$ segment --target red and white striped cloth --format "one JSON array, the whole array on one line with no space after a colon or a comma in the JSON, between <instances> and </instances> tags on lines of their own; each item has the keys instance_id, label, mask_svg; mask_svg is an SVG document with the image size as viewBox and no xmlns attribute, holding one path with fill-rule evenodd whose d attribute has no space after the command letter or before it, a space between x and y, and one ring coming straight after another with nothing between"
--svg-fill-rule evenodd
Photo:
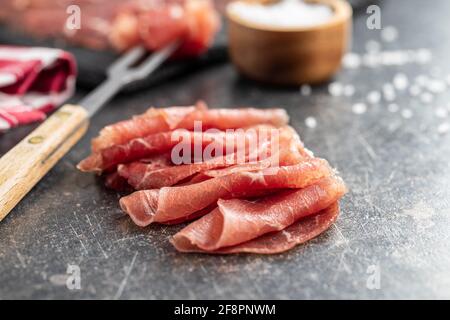
<instances>
[{"instance_id":1,"label":"red and white striped cloth","mask_svg":"<svg viewBox=\"0 0 450 320\"><path fill-rule=\"evenodd\" d=\"M46 119L46 114L63 104L74 93L76 74L76 65L74 57L67 52L58 49L17 47L0 45L0 132L16 126Z\"/></svg>"}]
</instances>

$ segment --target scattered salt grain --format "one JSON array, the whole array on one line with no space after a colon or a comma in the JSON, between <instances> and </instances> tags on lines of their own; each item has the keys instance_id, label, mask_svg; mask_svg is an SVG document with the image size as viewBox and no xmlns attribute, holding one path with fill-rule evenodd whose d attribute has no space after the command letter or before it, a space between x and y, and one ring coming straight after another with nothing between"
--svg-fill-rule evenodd
<instances>
[{"instance_id":1,"label":"scattered salt grain","mask_svg":"<svg viewBox=\"0 0 450 320\"><path fill-rule=\"evenodd\" d=\"M350 97L354 95L355 91L355 87L353 85L349 84L347 86L346 84L343 90L343 94L348 97Z\"/></svg>"},{"instance_id":2,"label":"scattered salt grain","mask_svg":"<svg viewBox=\"0 0 450 320\"><path fill-rule=\"evenodd\" d=\"M389 83L385 83L387 84L384 84L382 89L383 93L383 96L386 101L394 101L396 97L395 89L393 85Z\"/></svg>"},{"instance_id":3,"label":"scattered salt grain","mask_svg":"<svg viewBox=\"0 0 450 320\"><path fill-rule=\"evenodd\" d=\"M435 115L440 118L446 118L448 115L448 111L447 109L442 107L438 107L435 111Z\"/></svg>"},{"instance_id":4,"label":"scattered salt grain","mask_svg":"<svg viewBox=\"0 0 450 320\"><path fill-rule=\"evenodd\" d=\"M378 67L381 63L381 59L379 54L378 53L374 54L372 53L368 53L370 54L365 54L362 59L364 65L370 68L373 68Z\"/></svg>"},{"instance_id":5,"label":"scattered salt grain","mask_svg":"<svg viewBox=\"0 0 450 320\"><path fill-rule=\"evenodd\" d=\"M406 51L387 51L380 53L381 59L381 63L384 65L390 66L395 65L400 66L405 64L409 62L413 62L413 59L411 59Z\"/></svg>"},{"instance_id":6,"label":"scattered salt grain","mask_svg":"<svg viewBox=\"0 0 450 320\"><path fill-rule=\"evenodd\" d=\"M363 103L357 103L352 106L352 112L359 115L360 114L364 114L367 110L367 105Z\"/></svg>"},{"instance_id":7,"label":"scattered salt grain","mask_svg":"<svg viewBox=\"0 0 450 320\"><path fill-rule=\"evenodd\" d=\"M370 40L366 43L365 47L367 51L367 52L372 53L376 53L380 52L381 48L381 47L380 43L374 40Z\"/></svg>"},{"instance_id":8,"label":"scattered salt grain","mask_svg":"<svg viewBox=\"0 0 450 320\"><path fill-rule=\"evenodd\" d=\"M409 82L407 77L405 74L399 73L394 76L393 81L394 87L398 90L405 90L408 86Z\"/></svg>"},{"instance_id":9,"label":"scattered salt grain","mask_svg":"<svg viewBox=\"0 0 450 320\"><path fill-rule=\"evenodd\" d=\"M317 120L313 117L307 117L305 120L305 125L309 128L313 129L317 127Z\"/></svg>"},{"instance_id":10,"label":"scattered salt grain","mask_svg":"<svg viewBox=\"0 0 450 320\"><path fill-rule=\"evenodd\" d=\"M341 83L337 82L333 82L328 86L328 90L331 95L334 96L341 96L343 93L344 87Z\"/></svg>"},{"instance_id":11,"label":"scattered salt grain","mask_svg":"<svg viewBox=\"0 0 450 320\"><path fill-rule=\"evenodd\" d=\"M432 79L434 80L430 80L427 87L428 87L428 90L434 93L441 93L445 91L446 90L446 86L445 82L441 81L442 80Z\"/></svg>"},{"instance_id":12,"label":"scattered salt grain","mask_svg":"<svg viewBox=\"0 0 450 320\"><path fill-rule=\"evenodd\" d=\"M358 54L354 53L349 53L345 55L342 62L344 67L351 69L355 69L359 67L361 64L361 58Z\"/></svg>"},{"instance_id":13,"label":"scattered salt grain","mask_svg":"<svg viewBox=\"0 0 450 320\"><path fill-rule=\"evenodd\" d=\"M424 64L430 62L432 59L432 54L430 50L425 48L421 48L423 49L419 49L416 53L416 57L415 57L417 62L420 63Z\"/></svg>"},{"instance_id":14,"label":"scattered salt grain","mask_svg":"<svg viewBox=\"0 0 450 320\"><path fill-rule=\"evenodd\" d=\"M399 106L397 104L393 103L394 104L389 104L388 107L388 111L392 113L398 112L399 108Z\"/></svg>"},{"instance_id":15,"label":"scattered salt grain","mask_svg":"<svg viewBox=\"0 0 450 320\"><path fill-rule=\"evenodd\" d=\"M333 11L330 6L322 4L313 4L300 0L283 0L269 5L240 1L231 2L228 8L228 12L254 24L279 27L304 27L320 25L329 21L333 16Z\"/></svg>"},{"instance_id":16,"label":"scattered salt grain","mask_svg":"<svg viewBox=\"0 0 450 320\"><path fill-rule=\"evenodd\" d=\"M447 123L443 123L438 126L437 130L439 134L446 134L450 129L450 124L446 122Z\"/></svg>"},{"instance_id":17,"label":"scattered salt grain","mask_svg":"<svg viewBox=\"0 0 450 320\"><path fill-rule=\"evenodd\" d=\"M381 30L381 37L383 41L388 42L394 42L398 37L398 30L393 26L387 26Z\"/></svg>"},{"instance_id":18,"label":"scattered salt grain","mask_svg":"<svg viewBox=\"0 0 450 320\"><path fill-rule=\"evenodd\" d=\"M402 117L406 119L408 119L412 118L413 114L412 110L408 109L403 109L401 112Z\"/></svg>"},{"instance_id":19,"label":"scattered salt grain","mask_svg":"<svg viewBox=\"0 0 450 320\"><path fill-rule=\"evenodd\" d=\"M410 92L411 96L418 96L421 92L421 90L419 86L417 85L412 85L409 89L409 94Z\"/></svg>"},{"instance_id":20,"label":"scattered salt grain","mask_svg":"<svg viewBox=\"0 0 450 320\"><path fill-rule=\"evenodd\" d=\"M371 104L375 104L379 103L381 99L381 95L380 92L376 91L371 91L367 96L367 101Z\"/></svg>"},{"instance_id":21,"label":"scattered salt grain","mask_svg":"<svg viewBox=\"0 0 450 320\"><path fill-rule=\"evenodd\" d=\"M302 96L309 96L311 94L312 90L310 85L306 84L305 84L300 87L300 91Z\"/></svg>"},{"instance_id":22,"label":"scattered salt grain","mask_svg":"<svg viewBox=\"0 0 450 320\"><path fill-rule=\"evenodd\" d=\"M428 92L425 92L420 95L420 99L423 103L427 104L431 103L434 99L433 95L432 94Z\"/></svg>"}]
</instances>

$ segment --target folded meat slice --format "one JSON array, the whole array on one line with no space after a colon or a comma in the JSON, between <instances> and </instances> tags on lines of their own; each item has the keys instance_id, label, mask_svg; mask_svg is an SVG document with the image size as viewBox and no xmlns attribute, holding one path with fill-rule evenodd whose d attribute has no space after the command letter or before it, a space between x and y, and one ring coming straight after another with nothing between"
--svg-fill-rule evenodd
<instances>
[{"instance_id":1,"label":"folded meat slice","mask_svg":"<svg viewBox=\"0 0 450 320\"><path fill-rule=\"evenodd\" d=\"M322 178L332 175L333 171L325 160L314 158L303 161L299 165L269 168L254 172L239 172L228 175L207 180L199 183L182 186L138 191L120 199L121 208L127 213L138 226L146 226L154 222L164 222L187 216L215 203L219 199L225 199L243 197L248 197L259 194L266 190L275 190L285 188L303 188L316 182Z\"/></svg>"},{"instance_id":2,"label":"folded meat slice","mask_svg":"<svg viewBox=\"0 0 450 320\"><path fill-rule=\"evenodd\" d=\"M336 203L314 215L308 216L299 220L290 226L283 230L263 235L257 238L232 247L223 248L211 253L229 254L234 253L246 253L269 254L274 254L283 252L293 248L297 245L304 243L316 237L328 229L336 220L339 214L339 206L337 202Z\"/></svg>"},{"instance_id":3,"label":"folded meat slice","mask_svg":"<svg viewBox=\"0 0 450 320\"><path fill-rule=\"evenodd\" d=\"M176 56L195 56L200 54L207 50L220 26L220 20L218 15L211 0L191 0L175 1L171 0L159 1L141 1L133 0L127 1L118 9L118 13L112 23L110 35L109 39L116 50L122 51L142 43L151 51L156 51L173 42L179 40L182 42L179 50L177 51Z\"/></svg>"},{"instance_id":4,"label":"folded meat slice","mask_svg":"<svg viewBox=\"0 0 450 320\"><path fill-rule=\"evenodd\" d=\"M215 128L220 130L249 127L260 124L269 124L279 127L287 124L289 119L285 109L264 109L266 110L252 108L230 109L208 109L204 103L200 102L196 106L184 107L173 107L156 109L152 108L142 115L136 116L129 120L126 120L107 126L100 131L100 135L92 140L92 149L94 152L117 144L123 144L135 138L141 138L156 133L179 129L179 128L193 130L196 123L204 130L211 128Z\"/></svg>"},{"instance_id":5,"label":"folded meat slice","mask_svg":"<svg viewBox=\"0 0 450 320\"><path fill-rule=\"evenodd\" d=\"M310 152L304 148L303 144L300 139L300 138L293 128L288 126L280 128L280 136L279 143L276 147L277 150L271 150L271 155L258 161L237 164L223 168L206 170L198 174L190 180L190 184L204 181L208 179L227 175L238 172L255 171L261 170L275 166L290 166L295 165L306 159L311 158Z\"/></svg>"},{"instance_id":6,"label":"folded meat slice","mask_svg":"<svg viewBox=\"0 0 450 320\"><path fill-rule=\"evenodd\" d=\"M274 195L265 197L256 201L236 199L218 201L218 207L208 214L184 228L172 238L172 242L179 251L203 251L208 252L244 243L270 232L281 231L302 218L319 212L329 207L340 199L347 190L341 178L333 177L324 178L314 184L302 189L282 191Z\"/></svg>"},{"instance_id":7,"label":"folded meat slice","mask_svg":"<svg viewBox=\"0 0 450 320\"><path fill-rule=\"evenodd\" d=\"M135 116L128 120L124 120L104 127L100 132L98 137L92 139L91 147L93 152L118 144L123 144L135 138L144 137L151 134L169 131L177 128L179 123L189 114L193 113L196 110L204 110L208 107L203 103L198 103L194 106L159 108L150 108L143 114Z\"/></svg>"},{"instance_id":8,"label":"folded meat slice","mask_svg":"<svg viewBox=\"0 0 450 320\"><path fill-rule=\"evenodd\" d=\"M197 181L202 181L214 177L222 176L237 172L262 170L271 166L284 166L297 164L306 157L300 150L304 148L294 130L290 126L279 128L279 139L269 139L259 144L255 150L250 150L246 149L245 157L240 157L236 152L220 157L213 158L207 161L164 168L156 169L152 166L141 162L135 162L127 164L119 165L118 170L119 174L126 179L135 190L155 189L174 185L192 176L197 174L196 179L191 179L190 183ZM296 145L292 149L292 144Z\"/></svg>"},{"instance_id":9,"label":"folded meat slice","mask_svg":"<svg viewBox=\"0 0 450 320\"><path fill-rule=\"evenodd\" d=\"M220 131L216 130L212 132L190 131L183 129L153 134L143 138L137 138L121 145L115 145L101 150L92 154L77 165L77 168L83 171L101 172L115 167L119 164L127 163L160 153L173 151L175 157L182 159L189 157L180 153L185 150L189 150L189 153L194 154L196 149L201 151L199 156L202 156L204 150L217 151L223 154L236 151L239 147L248 148L263 142L262 137L270 138L270 132L275 128L265 125L260 125L244 130L229 132ZM176 145L180 148L175 150Z\"/></svg>"},{"instance_id":10,"label":"folded meat slice","mask_svg":"<svg viewBox=\"0 0 450 320\"><path fill-rule=\"evenodd\" d=\"M199 172L216 168L227 166L228 161L222 157L221 157L203 162L167 167L165 168L155 169L145 163L139 162L135 162L118 166L118 172L134 189L139 190L160 188L174 185L183 180L190 177Z\"/></svg>"},{"instance_id":11,"label":"folded meat slice","mask_svg":"<svg viewBox=\"0 0 450 320\"><path fill-rule=\"evenodd\" d=\"M110 189L121 192L121 191L125 191L131 189L131 187L128 183L126 179L119 175L118 172L112 172L105 175L105 186Z\"/></svg>"}]
</instances>

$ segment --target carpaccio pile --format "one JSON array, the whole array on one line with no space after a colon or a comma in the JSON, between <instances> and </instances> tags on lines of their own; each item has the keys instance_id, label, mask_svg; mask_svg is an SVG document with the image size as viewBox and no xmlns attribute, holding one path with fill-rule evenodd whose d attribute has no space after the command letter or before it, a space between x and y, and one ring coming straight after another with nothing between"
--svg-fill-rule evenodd
<instances>
[{"instance_id":1,"label":"carpaccio pile","mask_svg":"<svg viewBox=\"0 0 450 320\"><path fill-rule=\"evenodd\" d=\"M177 250L184 252L227 253L253 253L270 254L282 252L315 237L329 228L336 219L339 212L339 200L347 191L342 180L324 159L316 158L303 145L298 135L292 127L288 126L288 116L284 109L260 109L250 108L228 109L209 109L204 103L200 102L193 106L181 107L151 108L143 114L105 127L92 142L92 154L78 164L80 170L105 175L106 185L112 188L133 191L120 199L120 206L138 226L144 227L154 223L173 224L191 222L169 240ZM201 151L201 158L195 157L195 152L185 153L196 148ZM176 154L189 161L180 162ZM215 152L206 153L212 144Z\"/></svg>"},{"instance_id":2,"label":"carpaccio pile","mask_svg":"<svg viewBox=\"0 0 450 320\"><path fill-rule=\"evenodd\" d=\"M9 0L0 0L0 20L10 26L33 36L43 38L62 38L72 43L94 49L107 49L112 48L118 51L123 51L141 43L152 51L158 50L173 41L179 39L184 41L177 55L186 56L195 56L205 51L211 43L220 26L219 16L211 0L57 0L29 0L25 1ZM79 26L76 25L79 11Z\"/></svg>"}]
</instances>

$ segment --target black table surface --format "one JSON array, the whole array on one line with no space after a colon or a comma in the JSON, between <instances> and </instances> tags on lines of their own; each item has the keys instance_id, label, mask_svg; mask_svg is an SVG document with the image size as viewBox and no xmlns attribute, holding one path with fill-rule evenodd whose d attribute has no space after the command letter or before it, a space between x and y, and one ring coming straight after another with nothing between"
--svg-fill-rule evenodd
<instances>
[{"instance_id":1,"label":"black table surface","mask_svg":"<svg viewBox=\"0 0 450 320\"><path fill-rule=\"evenodd\" d=\"M263 86L240 77L231 64L217 65L137 93L118 96L94 118L86 137L66 156L54 168L0 224L0 298L100 298L208 298L450 298L450 164L450 135L440 125L449 120L441 110L449 107L449 82L444 92L434 93L432 102L426 102L405 92L398 92L395 103L401 108L398 112L388 112L388 102L369 104L366 113L356 115L351 109L355 103L364 102L369 91L379 89L401 71L412 81L419 75L444 79L450 72L448 61L450 53L449 1L394 0L381 2L382 26L394 25L399 31L399 39L393 43L380 42L380 30L368 30L364 11L354 18L353 52L364 53L367 41L374 40L382 44L382 50L402 50L428 48L432 53L432 60L426 64L409 63L401 66L384 66L342 70L333 81L356 86L356 93L348 98L329 95L327 85L313 87L311 95L302 95L298 88L284 89ZM162 106L190 104L201 98L214 108L247 105L261 107L279 106L287 109L291 117L291 123L300 133L307 146L339 169L351 191L342 201L342 213L337 222L323 235L286 253L271 256L253 255L218 256L177 253L167 240L181 226L152 226L142 229L123 216L118 206L118 195L104 188L101 181L92 175L78 172L73 166L89 152L89 141L104 125L144 111L150 105ZM13 130L0 137L0 150L3 154L32 129L27 127ZM71 290L65 286L68 264L80 267L81 290ZM318 120L315 129L305 125L307 116ZM86 93L78 91L73 102Z\"/></svg>"}]
</instances>

